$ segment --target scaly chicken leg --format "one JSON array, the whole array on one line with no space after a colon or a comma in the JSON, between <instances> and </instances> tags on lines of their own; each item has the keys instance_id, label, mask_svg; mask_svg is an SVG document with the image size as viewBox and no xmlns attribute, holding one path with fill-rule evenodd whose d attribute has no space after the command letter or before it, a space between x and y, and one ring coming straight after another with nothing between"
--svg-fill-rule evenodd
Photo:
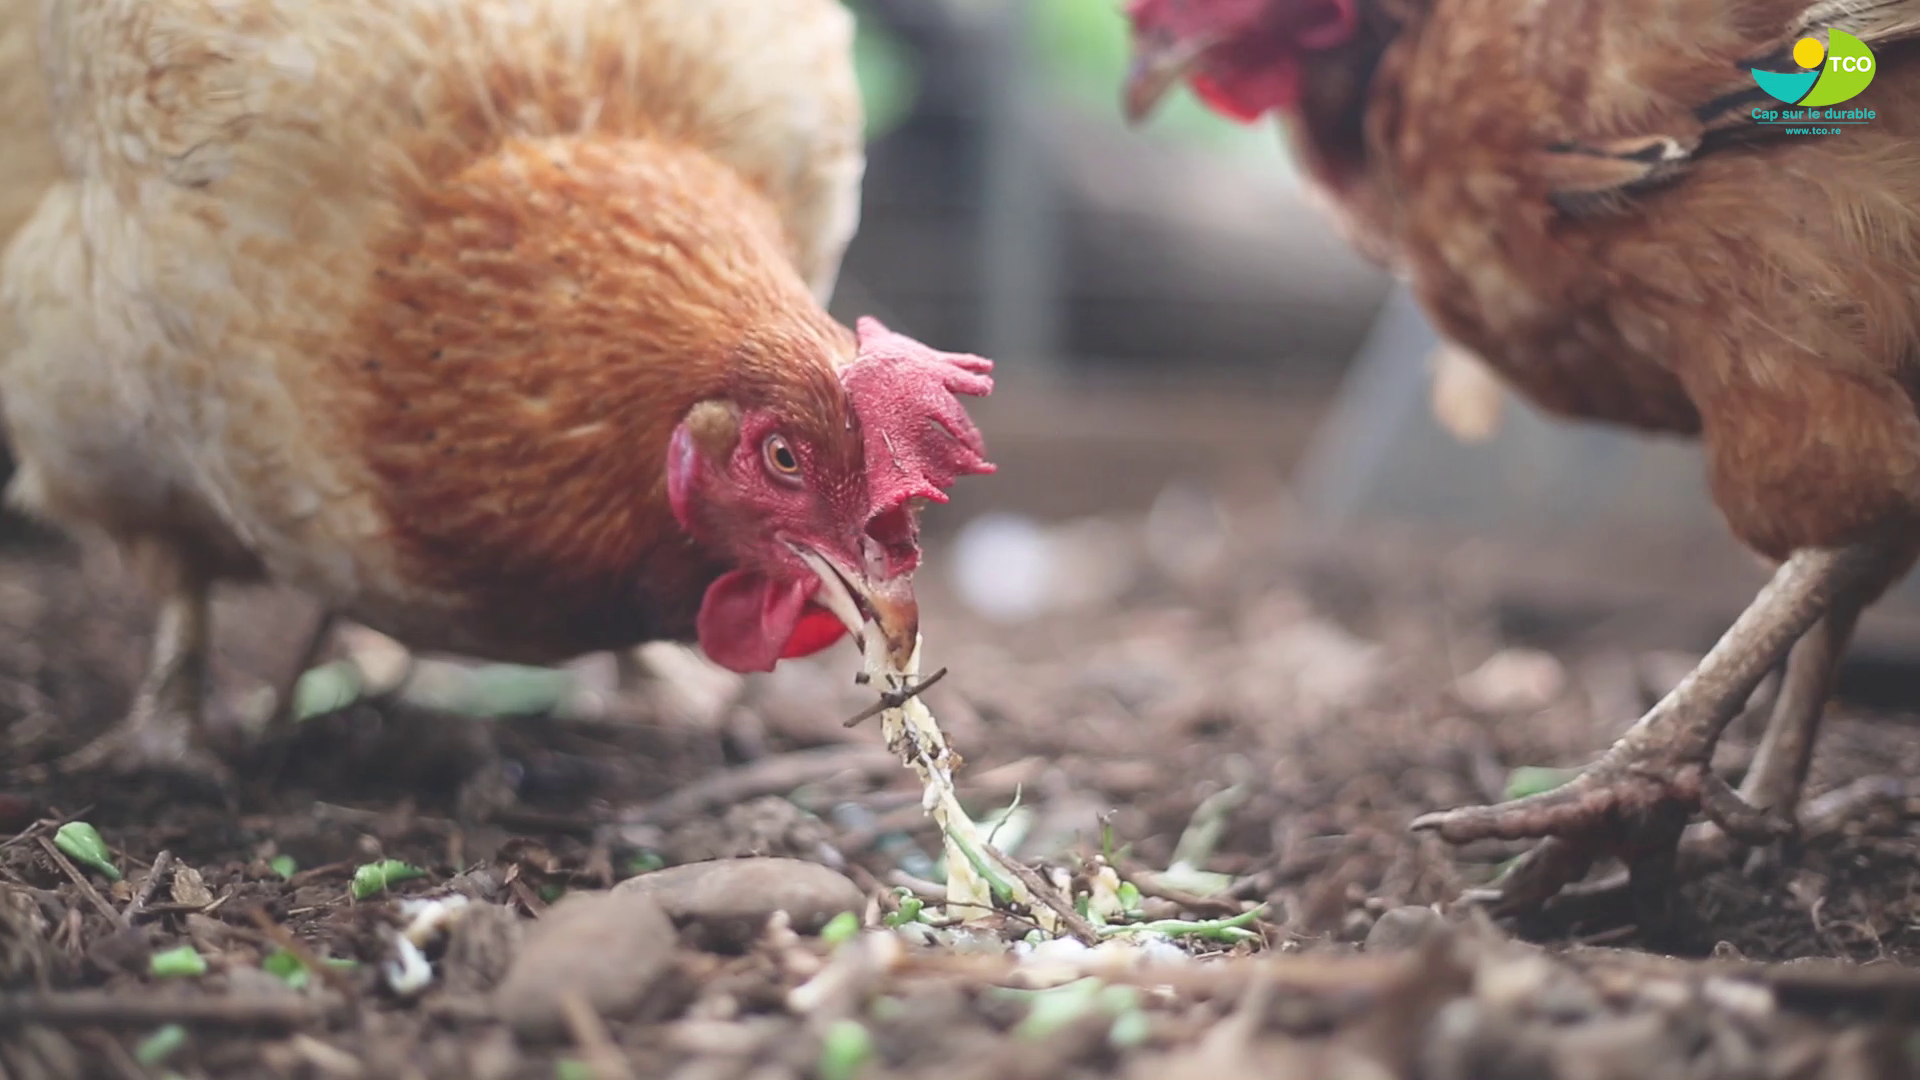
<instances>
[{"instance_id":1,"label":"scaly chicken leg","mask_svg":"<svg viewBox=\"0 0 1920 1080\"><path fill-rule=\"evenodd\" d=\"M1549 837L1520 860L1501 884L1496 906L1510 910L1534 906L1586 872L1598 855L1615 854L1628 864L1632 891L1644 922L1665 923L1678 840L1695 805L1732 837L1747 843L1766 843L1791 830L1790 819L1838 655L1859 612L1906 563L1909 548L1889 537L1833 549L1804 549L1787 560L1695 670L1581 775L1556 790L1490 807L1464 808L1424 815L1412 824L1456 844L1489 838ZM1711 773L1709 762L1717 739L1761 679L1792 650L1789 671L1766 736L1742 797Z\"/></svg>"},{"instance_id":2,"label":"scaly chicken leg","mask_svg":"<svg viewBox=\"0 0 1920 1080\"><path fill-rule=\"evenodd\" d=\"M148 772L168 775L193 785L225 793L232 791L232 771L208 748L205 729L206 686L211 638L210 605L211 580L165 543L144 540L131 548L137 567L161 600L146 674L140 683L127 719L111 731L57 763L58 771L69 774L99 770L121 773Z\"/></svg>"},{"instance_id":3,"label":"scaly chicken leg","mask_svg":"<svg viewBox=\"0 0 1920 1080\"><path fill-rule=\"evenodd\" d=\"M1793 646L1779 693L1755 757L1738 792L1741 798L1759 811L1790 814L1799 801L1811 761L1813 744L1841 659L1863 606L1858 595L1835 597L1826 616Z\"/></svg>"}]
</instances>

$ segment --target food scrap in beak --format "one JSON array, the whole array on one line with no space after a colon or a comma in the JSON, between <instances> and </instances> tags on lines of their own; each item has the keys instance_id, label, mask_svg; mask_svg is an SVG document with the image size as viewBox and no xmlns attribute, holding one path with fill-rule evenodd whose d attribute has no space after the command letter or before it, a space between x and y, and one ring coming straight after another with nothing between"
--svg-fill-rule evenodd
<instances>
[{"instance_id":1,"label":"food scrap in beak","mask_svg":"<svg viewBox=\"0 0 1920 1080\"><path fill-rule=\"evenodd\" d=\"M895 664L903 668L910 662L918 639L918 607L910 579L905 575L878 582L868 582L862 575L843 571L818 553L796 547L796 553L820 580L820 587L812 599L840 620L852 636L857 648L865 649L865 626L869 620L877 626Z\"/></svg>"},{"instance_id":2,"label":"food scrap in beak","mask_svg":"<svg viewBox=\"0 0 1920 1080\"><path fill-rule=\"evenodd\" d=\"M1191 73L1212 42L1204 40L1181 42L1160 38L1136 38L1133 58L1124 85L1124 114L1129 125L1139 126L1171 89Z\"/></svg>"}]
</instances>

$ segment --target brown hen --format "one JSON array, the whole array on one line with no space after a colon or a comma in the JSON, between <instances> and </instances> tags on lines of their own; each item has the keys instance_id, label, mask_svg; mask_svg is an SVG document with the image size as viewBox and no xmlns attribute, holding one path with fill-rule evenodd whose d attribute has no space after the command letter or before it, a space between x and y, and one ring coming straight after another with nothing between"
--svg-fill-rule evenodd
<instances>
[{"instance_id":1,"label":"brown hen","mask_svg":"<svg viewBox=\"0 0 1920 1080\"><path fill-rule=\"evenodd\" d=\"M1415 824L1453 840L1550 836L1503 885L1509 905L1543 900L1605 853L1624 857L1650 917L1663 914L1677 841L1693 809L1750 842L1779 835L1796 804L1833 671L1860 611L1912 566L1920 538L1920 100L1920 2L1901 0L1133 0L1137 56L1127 106L1136 119L1181 78L1218 111L1246 120L1274 113L1357 243L1406 276L1442 331L1551 413L1702 439L1714 498L1738 538L1780 565L1773 579L1695 671L1575 782L1533 799L1430 815ZM1841 124L1779 116L1790 107L1762 92L1750 70L1795 73L1794 43L1839 29L1876 50L1878 73ZM1791 653L1786 680L1758 758L1736 796L1707 767L1715 741L1761 678Z\"/></svg>"},{"instance_id":2,"label":"brown hen","mask_svg":"<svg viewBox=\"0 0 1920 1080\"><path fill-rule=\"evenodd\" d=\"M270 577L309 590L331 610L425 649L536 663L658 639L697 640L715 662L753 672L875 625L899 657L916 644L917 508L964 474L991 470L955 395L989 392L986 360L937 353L866 319L855 333L822 309L857 218L864 150L849 14L836 0L402 0L395 2L0 0L0 55L17 59L36 40L39 63L5 66L6 131L28 132L0 177L40 185L0 269L0 394L19 467L9 497L35 514L112 536L144 567L163 604L150 668L126 728L67 764L159 765L219 775L200 738L210 587Z\"/></svg>"}]
</instances>

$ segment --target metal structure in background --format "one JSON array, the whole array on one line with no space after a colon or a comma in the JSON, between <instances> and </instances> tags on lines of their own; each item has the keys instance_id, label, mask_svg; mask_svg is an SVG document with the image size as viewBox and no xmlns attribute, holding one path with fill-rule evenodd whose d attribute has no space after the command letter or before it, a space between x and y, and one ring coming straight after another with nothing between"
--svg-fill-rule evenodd
<instances>
[{"instance_id":1,"label":"metal structure in background","mask_svg":"<svg viewBox=\"0 0 1920 1080\"><path fill-rule=\"evenodd\" d=\"M1126 129L1119 121L1117 72L1112 106L1093 106L1061 96L1032 32L1030 0L862 0L858 9L909 52L918 88L903 119L869 145L861 228L847 254L833 308L844 318L870 312L930 343L994 356L1005 379L1050 384L1180 383L1200 378L1330 391L1381 293L1376 277L1343 245L1332 251L1330 230L1298 196L1276 144L1269 170L1213 162L1210 153Z\"/></svg>"},{"instance_id":2,"label":"metal structure in background","mask_svg":"<svg viewBox=\"0 0 1920 1080\"><path fill-rule=\"evenodd\" d=\"M1606 528L1639 533L1657 529L1683 541L1725 533L1707 492L1697 447L1686 441L1638 436L1605 426L1569 423L1547 418L1508 395L1497 434L1481 444L1464 444L1439 425L1430 407L1430 358L1441 341L1407 289L1398 284L1389 296L1297 474L1297 492L1308 510L1329 524L1385 517L1443 520L1454 526L1550 538L1561 531Z\"/></svg>"},{"instance_id":3,"label":"metal structure in background","mask_svg":"<svg viewBox=\"0 0 1920 1080\"><path fill-rule=\"evenodd\" d=\"M988 17L985 38L986 107L982 131L981 290L979 335L985 355L1019 359L1008 373L1016 377L1054 375L1060 350L1058 283L1062 273L1056 189L1036 137L1032 114L1039 95L1036 67L1025 32L1024 5L1016 0L1001 0Z\"/></svg>"}]
</instances>

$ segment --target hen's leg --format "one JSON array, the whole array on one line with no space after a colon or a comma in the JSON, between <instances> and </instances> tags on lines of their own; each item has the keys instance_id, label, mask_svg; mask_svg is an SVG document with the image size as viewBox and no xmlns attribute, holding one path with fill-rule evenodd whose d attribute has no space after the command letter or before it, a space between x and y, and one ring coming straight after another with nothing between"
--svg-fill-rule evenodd
<instances>
[{"instance_id":1,"label":"hen's leg","mask_svg":"<svg viewBox=\"0 0 1920 1080\"><path fill-rule=\"evenodd\" d=\"M57 763L60 771L70 773L103 769L111 772L164 774L221 792L231 790L231 771L207 746L205 727L205 694L210 643L210 580L168 547L145 543L134 550L135 559L161 601L146 673L137 690L128 718L118 727Z\"/></svg>"},{"instance_id":2,"label":"hen's leg","mask_svg":"<svg viewBox=\"0 0 1920 1080\"><path fill-rule=\"evenodd\" d=\"M1782 682L1759 746L1738 793L1754 809L1794 819L1808 771L1814 743L1840 661L1862 609L1859 597L1837 597L1828 614L1792 647ZM1722 863L1734 854L1734 840L1710 820L1690 830L1681 847L1682 860L1703 867ZM1763 849L1754 851L1754 859L1764 859Z\"/></svg>"},{"instance_id":3,"label":"hen's leg","mask_svg":"<svg viewBox=\"0 0 1920 1080\"><path fill-rule=\"evenodd\" d=\"M1804 549L1788 559L1696 669L1578 778L1553 791L1491 807L1474 807L1424 815L1412 824L1458 844L1488 838L1549 837L1524 857L1502 883L1498 904L1509 909L1535 905L1586 872L1596 857L1615 854L1627 863L1644 917L1664 914L1679 835L1696 805L1737 840L1758 843L1779 836L1787 827L1775 816L1742 800L1708 769L1718 736L1761 680L1831 609L1845 617L1831 625L1844 626L1906 561L1906 547L1886 539L1835 549ZM1797 784L1819 710L1804 703L1828 681L1805 676L1784 689L1774 750L1757 764L1750 790L1775 799ZM1837 653L1840 636L1827 648L1812 650L1801 670L1832 665L1821 653Z\"/></svg>"},{"instance_id":4,"label":"hen's leg","mask_svg":"<svg viewBox=\"0 0 1920 1080\"><path fill-rule=\"evenodd\" d=\"M1749 771L1739 790L1740 797L1758 810L1790 814L1797 805L1810 765L1814 740L1833 687L1836 672L1863 606L1857 596L1836 597L1827 615L1792 648L1779 695Z\"/></svg>"}]
</instances>

